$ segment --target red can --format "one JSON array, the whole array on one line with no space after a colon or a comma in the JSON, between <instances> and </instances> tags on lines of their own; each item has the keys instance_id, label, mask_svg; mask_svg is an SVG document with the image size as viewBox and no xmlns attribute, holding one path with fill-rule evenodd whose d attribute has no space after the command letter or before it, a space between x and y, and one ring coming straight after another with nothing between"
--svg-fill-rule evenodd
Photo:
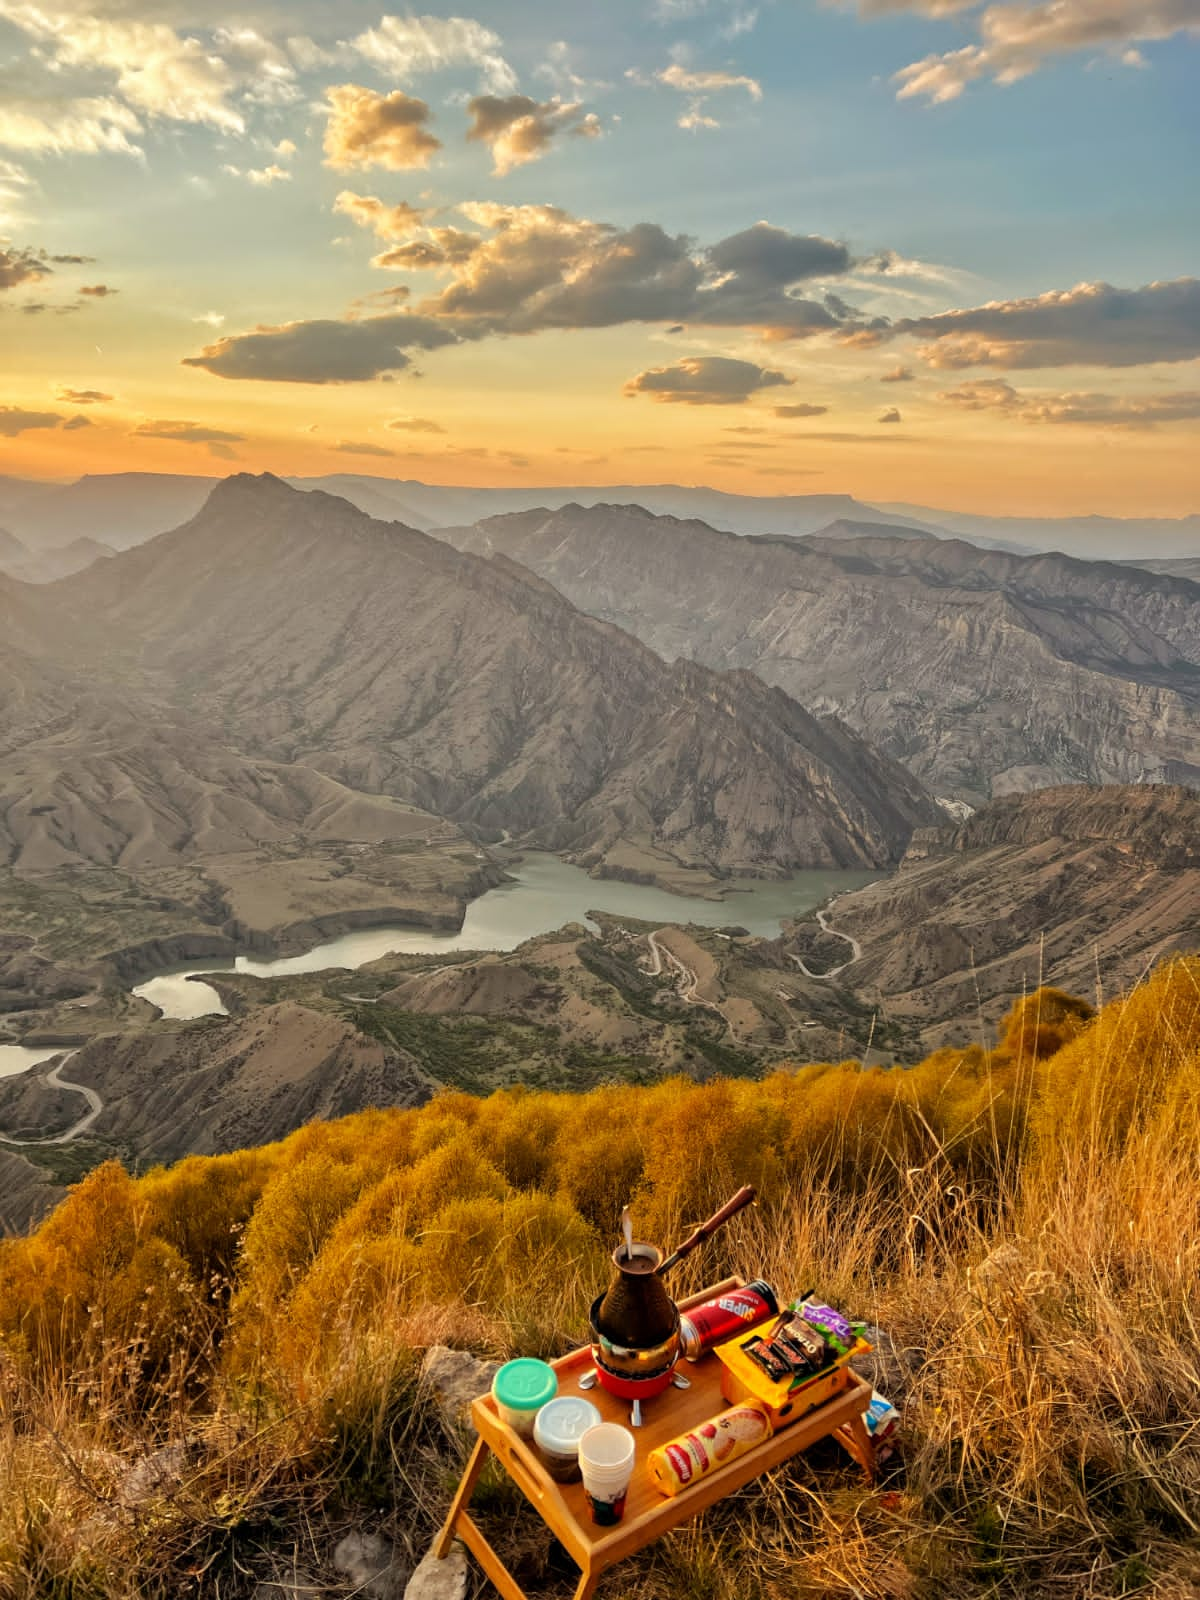
<instances>
[{"instance_id":1,"label":"red can","mask_svg":"<svg viewBox=\"0 0 1200 1600\"><path fill-rule=\"evenodd\" d=\"M688 1361L695 1362L716 1346L744 1331L749 1331L779 1313L778 1297L772 1287L763 1280L755 1280L741 1288L728 1290L689 1310L680 1318L680 1349Z\"/></svg>"}]
</instances>

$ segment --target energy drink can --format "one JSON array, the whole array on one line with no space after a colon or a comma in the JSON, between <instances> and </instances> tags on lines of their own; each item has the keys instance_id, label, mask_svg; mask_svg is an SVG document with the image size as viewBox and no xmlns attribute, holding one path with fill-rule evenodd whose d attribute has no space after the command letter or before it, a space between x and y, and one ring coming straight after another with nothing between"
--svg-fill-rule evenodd
<instances>
[{"instance_id":1,"label":"energy drink can","mask_svg":"<svg viewBox=\"0 0 1200 1600\"><path fill-rule=\"evenodd\" d=\"M680 1320L680 1347L687 1360L695 1362L717 1345L759 1325L778 1313L779 1307L778 1297L772 1287L763 1280L755 1280L743 1287L726 1291L684 1313Z\"/></svg>"}]
</instances>

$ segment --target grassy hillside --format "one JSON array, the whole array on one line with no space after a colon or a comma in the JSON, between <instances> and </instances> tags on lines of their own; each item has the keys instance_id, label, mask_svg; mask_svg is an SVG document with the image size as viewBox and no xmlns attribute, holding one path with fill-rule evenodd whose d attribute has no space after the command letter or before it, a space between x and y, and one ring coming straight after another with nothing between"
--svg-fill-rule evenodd
<instances>
[{"instance_id":1,"label":"grassy hillside","mask_svg":"<svg viewBox=\"0 0 1200 1600\"><path fill-rule=\"evenodd\" d=\"M765 1078L600 1087L580 1096L509 1089L482 1100L452 1091L423 1107L309 1125L279 1144L131 1176L112 1163L91 1173L32 1238L0 1244L0 1595L14 1600L253 1595L256 1583L289 1561L313 1571L344 1527L377 1526L418 1555L446 1508L463 1453L416 1382L421 1350L437 1340L492 1354L559 1352L580 1339L624 1200L631 1199L641 1236L669 1241L743 1181L760 1185L762 1204L677 1278L677 1292L730 1268L821 1293L889 1332L906 1405L904 1465L872 1491L830 1454L792 1464L609 1577L605 1600L819 1600L1200 1593L1200 961L1179 961L1100 1014L1046 989L1016 1005L995 1048L941 1050L910 1071L862 1070L855 1062L776 1071ZM488 1530L538 1595L569 1592L502 1481L488 1480L481 1501Z\"/></svg>"}]
</instances>

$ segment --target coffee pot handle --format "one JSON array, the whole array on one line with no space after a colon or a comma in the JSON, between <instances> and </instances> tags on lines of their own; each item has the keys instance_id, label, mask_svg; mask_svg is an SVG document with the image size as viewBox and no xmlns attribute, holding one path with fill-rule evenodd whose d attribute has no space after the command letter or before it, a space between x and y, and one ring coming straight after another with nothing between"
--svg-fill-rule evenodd
<instances>
[{"instance_id":1,"label":"coffee pot handle","mask_svg":"<svg viewBox=\"0 0 1200 1600\"><path fill-rule=\"evenodd\" d=\"M707 1220L696 1228L656 1270L659 1275L663 1274L744 1208L756 1199L756 1188L748 1184L742 1188L722 1207Z\"/></svg>"}]
</instances>

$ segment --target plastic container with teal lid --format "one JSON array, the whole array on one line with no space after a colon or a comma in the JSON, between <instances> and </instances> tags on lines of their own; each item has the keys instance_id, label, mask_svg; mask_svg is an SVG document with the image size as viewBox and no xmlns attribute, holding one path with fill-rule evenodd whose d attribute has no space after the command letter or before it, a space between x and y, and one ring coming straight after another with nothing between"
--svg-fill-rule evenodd
<instances>
[{"instance_id":1,"label":"plastic container with teal lid","mask_svg":"<svg viewBox=\"0 0 1200 1600\"><path fill-rule=\"evenodd\" d=\"M493 1380L492 1393L501 1419L523 1438L532 1439L535 1418L539 1409L557 1394L557 1376L548 1363L532 1358L519 1358L502 1365Z\"/></svg>"},{"instance_id":2,"label":"plastic container with teal lid","mask_svg":"<svg viewBox=\"0 0 1200 1600\"><path fill-rule=\"evenodd\" d=\"M579 1478L578 1443L581 1434L602 1421L601 1413L593 1404L579 1396L567 1395L550 1400L536 1415L533 1433L534 1444L551 1475L558 1482L573 1482Z\"/></svg>"}]
</instances>

